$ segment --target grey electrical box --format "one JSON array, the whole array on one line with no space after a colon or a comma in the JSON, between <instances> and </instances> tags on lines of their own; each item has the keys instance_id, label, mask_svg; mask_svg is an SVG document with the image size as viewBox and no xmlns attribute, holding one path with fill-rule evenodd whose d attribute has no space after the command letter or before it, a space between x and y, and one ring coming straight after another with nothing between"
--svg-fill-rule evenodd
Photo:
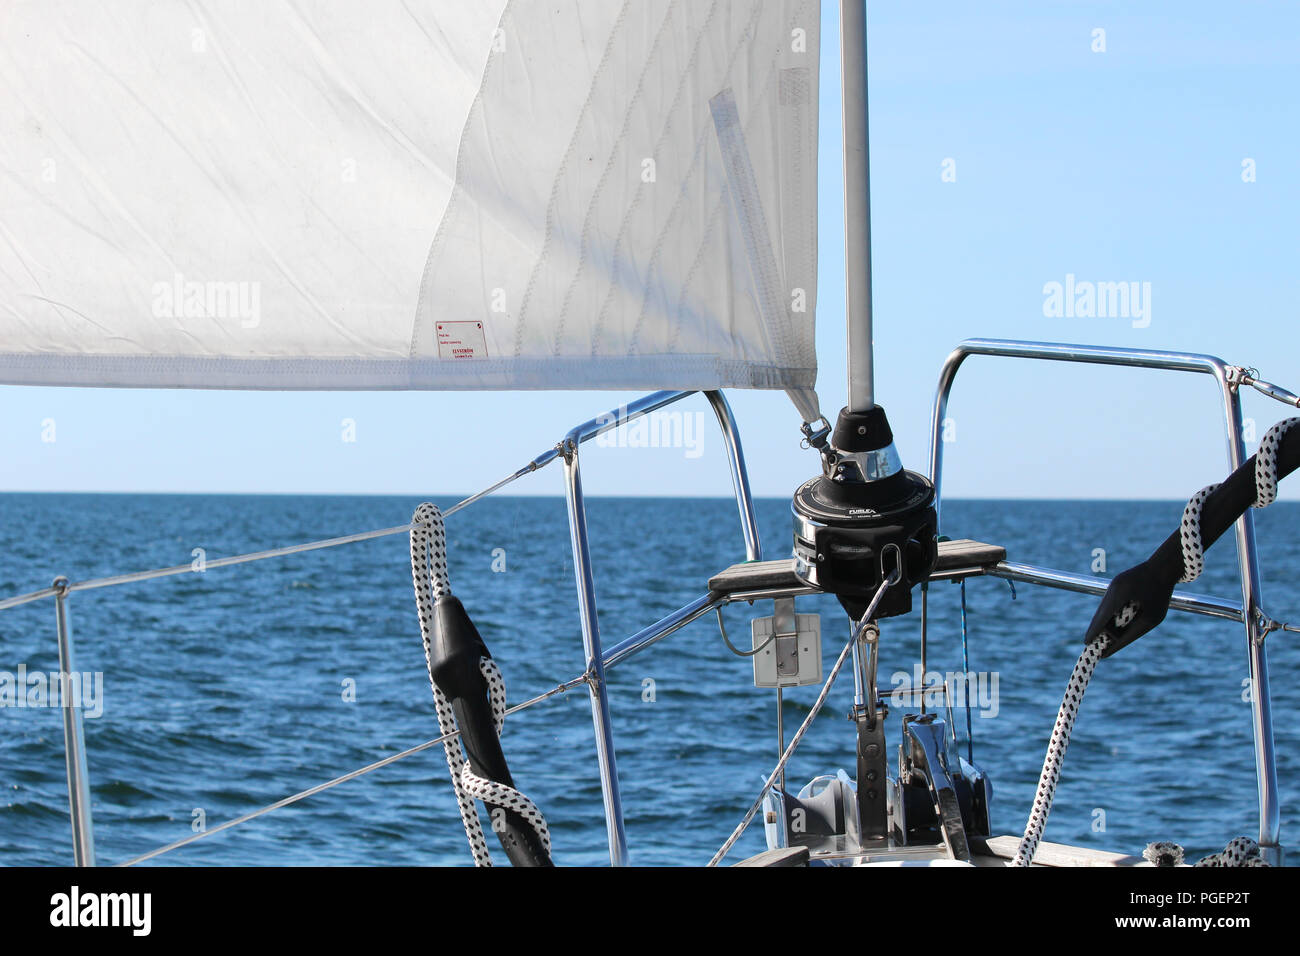
<instances>
[{"instance_id":1,"label":"grey electrical box","mask_svg":"<svg viewBox=\"0 0 1300 956\"><path fill-rule=\"evenodd\" d=\"M773 616L754 619L752 623L752 639L754 680L756 687L785 687L821 683L822 677L820 619L818 614L795 614L793 598L775 599L775 612Z\"/></svg>"}]
</instances>

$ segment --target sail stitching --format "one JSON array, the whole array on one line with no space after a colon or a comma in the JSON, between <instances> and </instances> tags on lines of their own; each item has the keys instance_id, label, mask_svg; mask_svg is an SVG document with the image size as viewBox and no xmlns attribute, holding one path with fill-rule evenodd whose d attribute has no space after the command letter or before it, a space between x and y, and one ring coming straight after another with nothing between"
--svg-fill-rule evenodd
<instances>
[{"instance_id":1,"label":"sail stitching","mask_svg":"<svg viewBox=\"0 0 1300 956\"><path fill-rule=\"evenodd\" d=\"M463 184L468 151L469 130L481 113L486 85L496 66L499 57L490 53L487 58L476 93L463 125L457 148L455 183L431 245L422 277L417 302L409 356L414 357L418 354L422 328L420 319L438 252L446 242L446 231L465 192ZM516 0L508 0L496 25L496 31L500 31L504 23L511 17Z\"/></svg>"},{"instance_id":2,"label":"sail stitching","mask_svg":"<svg viewBox=\"0 0 1300 956\"><path fill-rule=\"evenodd\" d=\"M725 194L716 202L703 238L696 248L695 256L686 281L681 286L676 313L677 318L668 351L675 351L680 335L684 306L690 285L702 262L704 252L712 238L718 215L728 200ZM658 268L666 234L678 223L685 195L683 190L678 196L656 238L653 254L647 270L648 277ZM753 30L761 9L760 4L754 4L745 32L729 53L724 77L730 76L737 57ZM629 354L638 354L640 334L649 309L649 282L643 293L642 306L632 330L628 350ZM702 124L700 133L696 138L689 175L694 173L705 153L705 146L710 140L711 125Z\"/></svg>"},{"instance_id":3,"label":"sail stitching","mask_svg":"<svg viewBox=\"0 0 1300 956\"><path fill-rule=\"evenodd\" d=\"M668 351L674 352L680 339L683 316L683 306L691 284L702 263L704 252L713 237L720 214L724 211L729 200L725 192L716 202L704 237L696 248L695 257L687 278L681 288L676 320ZM679 213L681 200L677 201L657 239L650 272L656 267L664 236L674 224ZM628 354L637 354L639 347L639 335L645 320L648 307L648 297L643 302L642 310L633 329ZM696 142L696 157L700 157L704 145L708 142L711 130L704 126ZM776 73L771 69L776 63L775 55L769 62L769 73L764 94L758 98L758 102L763 102L770 93L770 86ZM731 53L726 73L730 75L736 57L746 41L742 40ZM803 16L802 7L787 23L787 29L792 28ZM757 6L746 32L752 31L758 12ZM742 130L748 126L748 122L742 122ZM749 122L753 119L754 113L750 114Z\"/></svg>"},{"instance_id":4,"label":"sail stitching","mask_svg":"<svg viewBox=\"0 0 1300 956\"><path fill-rule=\"evenodd\" d=\"M526 317L536 283L554 237L555 218L563 175L575 150L581 129L590 110L598 84L605 73L617 40L621 33L628 10L629 0L624 0L589 85L587 95L579 112L564 155L555 174L548 202L543 243L530 273L529 280L522 297L515 324L514 354L517 359L522 353ZM555 335L555 353L558 354L558 344L563 326L562 314ZM585 244L581 256L585 259Z\"/></svg>"},{"instance_id":5,"label":"sail stitching","mask_svg":"<svg viewBox=\"0 0 1300 956\"><path fill-rule=\"evenodd\" d=\"M614 271L592 331L592 355L597 354L597 342L604 330L606 320L618 286L617 277L622 261L620 251L623 245L632 216L641 204L645 189L639 189L623 215L614 246ZM656 153L668 137L687 85L686 80L693 72L707 28L714 20L718 5L716 1L711 4L703 26L697 33L691 55L674 91L670 106L654 148ZM649 298L651 267L646 269L643 287L643 302ZM663 234L661 230L651 262L657 261ZM696 154L687 173L688 178L696 167L699 150L697 145ZM624 132L628 127L631 117L630 107L624 121ZM673 207L674 214L680 203L683 190L679 190L678 200ZM645 75L644 71L638 83L638 97ZM655 48L659 46L659 38L656 38ZM665 30L669 21L665 20Z\"/></svg>"}]
</instances>

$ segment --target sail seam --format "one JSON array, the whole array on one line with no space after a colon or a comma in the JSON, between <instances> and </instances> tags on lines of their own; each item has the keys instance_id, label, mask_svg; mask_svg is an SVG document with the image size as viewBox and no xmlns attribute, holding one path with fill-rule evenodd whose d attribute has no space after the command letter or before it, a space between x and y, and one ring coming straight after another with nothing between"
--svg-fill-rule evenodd
<instances>
[{"instance_id":1,"label":"sail seam","mask_svg":"<svg viewBox=\"0 0 1300 956\"><path fill-rule=\"evenodd\" d=\"M712 240L719 218L729 201L725 192L715 204L704 236L696 249L695 257L687 279L682 286L677 317L668 351L675 351L681 332L683 317L681 306L689 292L690 286L701 264L704 251ZM777 60L775 56L769 62L769 70L763 94L757 101L762 102L771 95L771 85ZM645 306L634 328L630 352L635 353L641 327L645 318ZM748 131L758 113L756 105L751 108L750 114L741 124L741 129ZM802 17L803 5L786 24L787 31L792 28ZM706 126L697 142L697 150L708 141L710 131ZM656 242L656 261L662 242L663 236L671 224L672 216ZM800 359L807 365L809 357L806 349L800 349ZM738 46L728 66L728 76L734 64L734 58L740 47ZM734 314L728 317L733 326L728 330L734 333ZM816 362L814 353L810 364L815 368ZM751 19L750 30L754 26ZM677 215L675 206L673 216Z\"/></svg>"},{"instance_id":2,"label":"sail seam","mask_svg":"<svg viewBox=\"0 0 1300 956\"><path fill-rule=\"evenodd\" d=\"M421 279L412 331L409 355L413 358L418 355L422 330L421 317L435 260L435 253L444 245L446 229L465 192L463 182L467 152L467 140L470 130L480 112L486 84L493 72L499 58L494 52L489 52L474 98L467 113L458 142L454 185L429 250ZM516 0L508 0L497 22L494 34L502 30L504 22L511 16Z\"/></svg>"},{"instance_id":3,"label":"sail seam","mask_svg":"<svg viewBox=\"0 0 1300 956\"><path fill-rule=\"evenodd\" d=\"M679 293L676 321L669 347L671 353L679 340L683 314L682 309L689 291L690 284L698 270L704 253L713 234L717 216L727 201L725 194L715 205L703 238L696 248L692 266L688 271L689 279L683 283ZM647 276L651 275L658 266L666 235L674 226L678 220L685 196L683 190L678 196L663 225L656 236L653 255L647 271ZM753 7L745 32L729 53L726 68L723 75L724 81L729 78L735 65L736 58L747 43L761 9L761 4L756 3ZM642 305L630 337L629 352L635 354L639 347L640 334L646 318L649 305L649 282L643 293ZM704 155L704 147L709 141L711 130L710 124L702 124L695 142L689 174L693 174ZM712 22L712 13L707 22Z\"/></svg>"},{"instance_id":4,"label":"sail seam","mask_svg":"<svg viewBox=\"0 0 1300 956\"><path fill-rule=\"evenodd\" d=\"M485 359L449 361L433 357L354 358L350 357L245 357L177 355L92 355L69 353L0 353L0 385L47 385L56 380L65 386L267 390L397 390L572 389L580 374L583 389L646 389L783 388L812 385L816 369L753 363L711 355L654 354L641 356L608 356L593 364L589 356Z\"/></svg>"},{"instance_id":5,"label":"sail seam","mask_svg":"<svg viewBox=\"0 0 1300 956\"><path fill-rule=\"evenodd\" d=\"M554 238L556 212L564 174L569 165L581 131L589 115L597 87L605 74L617 39L622 33L630 0L624 0L606 43L600 60L589 84L586 97L579 111L564 154L554 176L547 207L545 228L542 245L532 268L520 305L515 324L514 353L516 357L521 356L527 314L538 279ZM563 330L563 316L562 311L555 331L553 351L558 355L558 346ZM586 254L585 241L580 256L580 266Z\"/></svg>"},{"instance_id":6,"label":"sail seam","mask_svg":"<svg viewBox=\"0 0 1300 956\"><path fill-rule=\"evenodd\" d=\"M622 260L620 254L633 213L640 205L646 191L640 188L622 217L614 248L614 270L591 334L591 353L595 355L618 284L617 279L619 266ZM697 32L690 58L679 79L654 148L655 153L659 152L673 126L673 120L680 106L682 95L686 89L686 79L693 73L708 26L713 22L718 5L716 0L710 6L708 14L704 20L704 27ZM645 272L643 284L643 304L648 298L653 264L658 258L659 246L657 241L650 267ZM625 114L623 130L627 131L631 117L631 109ZM686 175L688 179L696 165L694 157ZM674 205L670 218L678 207L683 190L679 190L678 201ZM638 83L638 97L645 76L644 71ZM657 239L661 241L663 234L662 229ZM657 36L655 46L656 50L660 41ZM648 57L646 69L650 61Z\"/></svg>"}]
</instances>

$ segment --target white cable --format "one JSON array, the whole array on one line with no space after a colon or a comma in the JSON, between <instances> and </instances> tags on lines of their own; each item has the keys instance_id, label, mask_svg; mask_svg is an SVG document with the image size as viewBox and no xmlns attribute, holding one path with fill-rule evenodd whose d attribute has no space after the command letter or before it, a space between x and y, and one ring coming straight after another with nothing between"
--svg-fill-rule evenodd
<instances>
[{"instance_id":1,"label":"white cable","mask_svg":"<svg viewBox=\"0 0 1300 956\"><path fill-rule=\"evenodd\" d=\"M293 804L434 747L449 737L459 736L459 729L448 735L443 735L398 752L286 797L268 805L127 860L115 865L121 867L132 866L251 821L274 811ZM566 682L509 708L506 715L519 712L587 682L584 675Z\"/></svg>"}]
</instances>

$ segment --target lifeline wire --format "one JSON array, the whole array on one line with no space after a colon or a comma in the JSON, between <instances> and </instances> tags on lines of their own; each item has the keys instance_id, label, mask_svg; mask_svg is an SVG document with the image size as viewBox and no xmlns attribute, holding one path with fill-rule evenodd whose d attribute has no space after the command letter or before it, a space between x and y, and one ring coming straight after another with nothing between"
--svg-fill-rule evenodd
<instances>
[{"instance_id":1,"label":"lifeline wire","mask_svg":"<svg viewBox=\"0 0 1300 956\"><path fill-rule=\"evenodd\" d=\"M224 831L352 780L408 757L432 748L460 735L457 729L322 783L284 798L271 804L215 826L160 847L116 865L123 867L138 864L220 832ZM507 716L516 713L587 682L587 676L583 674L545 692L511 707L505 712Z\"/></svg>"}]
</instances>

